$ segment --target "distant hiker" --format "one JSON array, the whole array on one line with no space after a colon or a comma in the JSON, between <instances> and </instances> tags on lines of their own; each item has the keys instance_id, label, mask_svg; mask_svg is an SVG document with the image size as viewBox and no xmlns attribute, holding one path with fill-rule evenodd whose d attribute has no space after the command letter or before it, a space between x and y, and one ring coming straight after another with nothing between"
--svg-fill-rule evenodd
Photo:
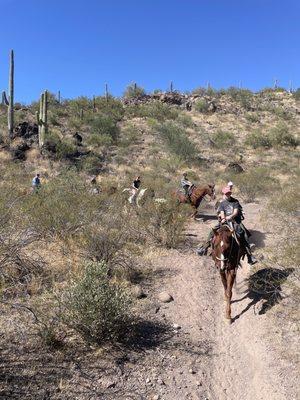
<instances>
[{"instance_id":1,"label":"distant hiker","mask_svg":"<svg viewBox=\"0 0 300 400\"><path fill-rule=\"evenodd\" d=\"M131 186L132 190L132 194L130 198L129 197L129 202L132 204L136 204L136 199L139 189L141 185L141 181L140 176L137 176L133 181Z\"/></svg>"},{"instance_id":2,"label":"distant hiker","mask_svg":"<svg viewBox=\"0 0 300 400\"><path fill-rule=\"evenodd\" d=\"M185 195L190 199L191 189L193 185L193 183L188 180L187 174L186 172L182 174L182 177L180 182L181 186L184 191Z\"/></svg>"},{"instance_id":3,"label":"distant hiker","mask_svg":"<svg viewBox=\"0 0 300 400\"><path fill-rule=\"evenodd\" d=\"M231 190L228 186L222 189L223 199L220 203L217 211L219 218L219 224L215 226L209 235L207 242L196 251L201 256L207 254L207 249L211 246L214 235L214 231L220 228L222 224L227 224L233 228L239 240L244 247L247 255L248 263L252 265L258 261L252 256L249 240L250 233L242 223L243 217L242 211L242 207L238 200L231 196Z\"/></svg>"},{"instance_id":4,"label":"distant hiker","mask_svg":"<svg viewBox=\"0 0 300 400\"><path fill-rule=\"evenodd\" d=\"M40 175L38 172L32 180L32 187L33 191L36 191L40 189L41 185Z\"/></svg>"}]
</instances>

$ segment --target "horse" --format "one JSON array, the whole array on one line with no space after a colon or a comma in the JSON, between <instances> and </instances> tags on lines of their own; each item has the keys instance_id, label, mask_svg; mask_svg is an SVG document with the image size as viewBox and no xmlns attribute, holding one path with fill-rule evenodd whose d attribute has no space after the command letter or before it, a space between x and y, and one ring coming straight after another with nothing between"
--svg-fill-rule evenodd
<instances>
[{"instance_id":1,"label":"horse","mask_svg":"<svg viewBox=\"0 0 300 400\"><path fill-rule=\"evenodd\" d=\"M130 195L128 199L129 203L139 208L144 205L147 200L149 199L153 199L155 195L154 191L155 190L146 188L140 189L136 192L133 188L127 188L123 189L122 193L129 193Z\"/></svg>"},{"instance_id":2,"label":"horse","mask_svg":"<svg viewBox=\"0 0 300 400\"><path fill-rule=\"evenodd\" d=\"M230 323L232 322L231 315L231 310L232 288L236 278L236 272L242 258L245 254L245 250L241 246L235 232L229 225L225 224L218 229L214 230L214 236L212 242L212 253L211 255L217 268L219 269L222 282L224 287L226 306L226 319L228 319Z\"/></svg>"},{"instance_id":3,"label":"horse","mask_svg":"<svg viewBox=\"0 0 300 400\"><path fill-rule=\"evenodd\" d=\"M180 203L190 203L191 205L195 210L193 214L192 215L193 218L195 218L197 214L197 210L201 203L203 199L206 195L210 196L210 201L215 199L216 198L215 191L215 185L213 184L206 184L208 185L201 186L197 186L193 185L191 189L191 193L189 197L189 199L185 194L178 190L175 193L176 196Z\"/></svg>"}]
</instances>

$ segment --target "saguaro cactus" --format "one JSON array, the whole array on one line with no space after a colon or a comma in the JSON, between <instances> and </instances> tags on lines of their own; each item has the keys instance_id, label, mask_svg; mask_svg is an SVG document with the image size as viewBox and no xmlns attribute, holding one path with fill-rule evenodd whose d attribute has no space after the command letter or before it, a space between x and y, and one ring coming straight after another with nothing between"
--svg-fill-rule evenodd
<instances>
[{"instance_id":1,"label":"saguaro cactus","mask_svg":"<svg viewBox=\"0 0 300 400\"><path fill-rule=\"evenodd\" d=\"M46 136L48 132L47 114L48 112L48 93L46 89L41 95L39 113L38 111L36 112L37 118L39 137L39 146L41 149L44 144Z\"/></svg>"},{"instance_id":2,"label":"saguaro cactus","mask_svg":"<svg viewBox=\"0 0 300 400\"><path fill-rule=\"evenodd\" d=\"M109 98L108 88L108 84L106 82L105 87L105 94L106 102L108 102Z\"/></svg>"},{"instance_id":3,"label":"saguaro cactus","mask_svg":"<svg viewBox=\"0 0 300 400\"><path fill-rule=\"evenodd\" d=\"M6 105L8 108L8 134L9 138L12 138L13 134L14 124L14 52L15 51L11 50L10 55L10 60L9 81L9 94L8 99L5 92L2 93L2 103Z\"/></svg>"},{"instance_id":4,"label":"saguaro cactus","mask_svg":"<svg viewBox=\"0 0 300 400\"><path fill-rule=\"evenodd\" d=\"M172 94L173 90L173 81L171 81L170 84L170 91Z\"/></svg>"}]
</instances>

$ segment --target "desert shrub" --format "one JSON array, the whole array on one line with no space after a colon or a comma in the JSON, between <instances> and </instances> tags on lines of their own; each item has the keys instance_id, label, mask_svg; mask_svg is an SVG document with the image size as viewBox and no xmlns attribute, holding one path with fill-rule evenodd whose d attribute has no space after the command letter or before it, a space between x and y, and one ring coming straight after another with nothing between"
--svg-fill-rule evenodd
<instances>
[{"instance_id":1,"label":"desert shrub","mask_svg":"<svg viewBox=\"0 0 300 400\"><path fill-rule=\"evenodd\" d=\"M251 202L255 200L259 196L265 195L273 191L278 182L276 179L270 176L270 170L267 168L261 167L256 168L235 176L234 179L243 197L246 202Z\"/></svg>"},{"instance_id":2,"label":"desert shrub","mask_svg":"<svg viewBox=\"0 0 300 400\"><path fill-rule=\"evenodd\" d=\"M179 116L178 114L177 122L183 126L184 127L189 128L193 128L195 127L195 123L193 121L192 117L190 115L184 114L180 114Z\"/></svg>"},{"instance_id":3,"label":"desert shrub","mask_svg":"<svg viewBox=\"0 0 300 400\"><path fill-rule=\"evenodd\" d=\"M271 111L280 118L286 120L291 120L292 118L292 114L286 110L282 107L278 106L274 107L269 111Z\"/></svg>"},{"instance_id":4,"label":"desert shrub","mask_svg":"<svg viewBox=\"0 0 300 400\"><path fill-rule=\"evenodd\" d=\"M233 100L239 103L247 110L251 110L252 106L253 98L254 100L253 94L250 90L244 89L239 89L234 87L230 87L229 89L228 87L227 93Z\"/></svg>"},{"instance_id":5,"label":"desert shrub","mask_svg":"<svg viewBox=\"0 0 300 400\"><path fill-rule=\"evenodd\" d=\"M107 342L115 342L122 338L125 333L130 329L131 322L130 313L131 300L122 285L109 279L108 273L108 269L104 262L98 263L89 262L84 267L81 275L73 279L69 288L65 290L61 299L62 317L64 322L80 334L88 341L95 342L99 344Z\"/></svg>"},{"instance_id":6,"label":"desert shrub","mask_svg":"<svg viewBox=\"0 0 300 400\"><path fill-rule=\"evenodd\" d=\"M107 100L106 97L95 97L95 101L96 109L103 114L108 116L114 120L115 121L121 121L124 115L125 110L123 105L121 101L109 95Z\"/></svg>"},{"instance_id":7,"label":"desert shrub","mask_svg":"<svg viewBox=\"0 0 300 400\"><path fill-rule=\"evenodd\" d=\"M104 134L92 133L94 134L89 135L86 142L87 142L88 145L95 147L103 147L101 146L107 147L111 145L112 145L113 141L112 137L110 135Z\"/></svg>"},{"instance_id":8,"label":"desert shrub","mask_svg":"<svg viewBox=\"0 0 300 400\"><path fill-rule=\"evenodd\" d=\"M299 88L293 92L293 96L297 101L300 100L300 88Z\"/></svg>"},{"instance_id":9,"label":"desert shrub","mask_svg":"<svg viewBox=\"0 0 300 400\"><path fill-rule=\"evenodd\" d=\"M74 237L83 227L88 225L93 218L96 218L97 207L95 204L95 198L89 194L86 186L74 172L66 172L53 179L47 185L43 185L37 194L32 195L26 199L23 204L23 211L31 229L42 237L47 238L52 238L59 237L66 238Z\"/></svg>"},{"instance_id":10,"label":"desert shrub","mask_svg":"<svg viewBox=\"0 0 300 400\"><path fill-rule=\"evenodd\" d=\"M233 133L232 132L217 130L219 131L215 132L212 136L212 140L215 147L220 148L233 145L235 141L235 137Z\"/></svg>"},{"instance_id":11,"label":"desert shrub","mask_svg":"<svg viewBox=\"0 0 300 400\"><path fill-rule=\"evenodd\" d=\"M298 141L295 136L290 133L287 125L283 123L279 123L279 124L270 130L269 135L270 140L273 146L288 146L295 147L298 145Z\"/></svg>"},{"instance_id":12,"label":"desert shrub","mask_svg":"<svg viewBox=\"0 0 300 400\"><path fill-rule=\"evenodd\" d=\"M126 98L132 98L139 97L145 95L146 92L145 91L142 87L139 86L134 83L133 83L128 86L127 87L123 95Z\"/></svg>"},{"instance_id":13,"label":"desert shrub","mask_svg":"<svg viewBox=\"0 0 300 400\"><path fill-rule=\"evenodd\" d=\"M260 122L260 118L258 114L256 113L249 113L245 114L245 116L246 120L252 123L255 123Z\"/></svg>"},{"instance_id":14,"label":"desert shrub","mask_svg":"<svg viewBox=\"0 0 300 400\"><path fill-rule=\"evenodd\" d=\"M195 110L201 113L207 113L209 109L209 103L205 100L201 99L197 101L194 106Z\"/></svg>"},{"instance_id":15,"label":"desert shrub","mask_svg":"<svg viewBox=\"0 0 300 400\"><path fill-rule=\"evenodd\" d=\"M159 101L154 101L147 104L144 104L140 106L139 112L139 116L144 117L152 118L158 121L162 122L166 120L175 120L178 116L178 110L173 107L170 107L170 106Z\"/></svg>"},{"instance_id":16,"label":"desert shrub","mask_svg":"<svg viewBox=\"0 0 300 400\"><path fill-rule=\"evenodd\" d=\"M102 171L103 167L103 161L102 157L95 154L90 154L84 157L81 157L80 161L77 165L79 169L81 169L89 174L96 175L100 173Z\"/></svg>"},{"instance_id":17,"label":"desert shrub","mask_svg":"<svg viewBox=\"0 0 300 400\"><path fill-rule=\"evenodd\" d=\"M197 151L194 144L190 141L184 129L180 126L171 121L167 121L167 122L157 125L156 129L160 136L163 140L170 151L178 156L184 160L191 160L195 159L197 155Z\"/></svg>"},{"instance_id":18,"label":"desert shrub","mask_svg":"<svg viewBox=\"0 0 300 400\"><path fill-rule=\"evenodd\" d=\"M271 148L272 146L272 144L270 138L268 134L265 134L258 130L256 130L248 134L248 135L246 139L245 144L250 146L254 148L254 149L262 147L263 148Z\"/></svg>"},{"instance_id":19,"label":"desert shrub","mask_svg":"<svg viewBox=\"0 0 300 400\"><path fill-rule=\"evenodd\" d=\"M139 228L142 228L144 233L146 234L146 240L155 244L169 248L176 248L184 239L183 233L188 211L190 212L190 209L179 203L175 200L167 197L165 202L158 203L151 201L147 202L141 212L138 212L138 218Z\"/></svg>"},{"instance_id":20,"label":"desert shrub","mask_svg":"<svg viewBox=\"0 0 300 400\"><path fill-rule=\"evenodd\" d=\"M135 126L131 124L129 124L123 128L122 131L122 137L118 144L121 146L127 147L128 146L131 144L137 143L140 139L142 135L142 132Z\"/></svg>"},{"instance_id":21,"label":"desert shrub","mask_svg":"<svg viewBox=\"0 0 300 400\"><path fill-rule=\"evenodd\" d=\"M59 141L56 146L56 158L59 160L68 159L72 158L76 155L77 151L77 147L72 140L73 139L65 139Z\"/></svg>"},{"instance_id":22,"label":"desert shrub","mask_svg":"<svg viewBox=\"0 0 300 400\"><path fill-rule=\"evenodd\" d=\"M95 261L104 261L111 273L126 272L132 268L132 261L131 257L126 250L129 243L135 240L128 225L128 214L123 215L123 210L116 214L114 209L121 209L123 204L123 199L116 195L109 195L106 193L101 193L99 201L101 208L96 221L90 223L83 232L79 240L84 250L85 258ZM97 223L101 220L101 224Z\"/></svg>"},{"instance_id":23,"label":"desert shrub","mask_svg":"<svg viewBox=\"0 0 300 400\"><path fill-rule=\"evenodd\" d=\"M95 134L104 135L110 136L114 141L118 138L120 131L116 121L111 117L107 115L103 114L97 115L91 118L89 122L93 133Z\"/></svg>"}]
</instances>

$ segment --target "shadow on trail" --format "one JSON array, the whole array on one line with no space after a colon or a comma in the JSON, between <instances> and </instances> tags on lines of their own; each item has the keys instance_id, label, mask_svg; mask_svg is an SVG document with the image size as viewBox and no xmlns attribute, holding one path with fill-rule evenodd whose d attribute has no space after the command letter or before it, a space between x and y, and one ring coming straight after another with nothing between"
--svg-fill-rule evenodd
<instances>
[{"instance_id":1,"label":"shadow on trail","mask_svg":"<svg viewBox=\"0 0 300 400\"><path fill-rule=\"evenodd\" d=\"M275 268L264 268L251 275L247 280L248 286L247 292L244 297L243 297L234 301L232 303L241 301L247 298L251 299L251 302L247 305L245 309L241 311L238 315L233 318L233 322L239 318L245 313L253 306L255 306L258 302L262 301L262 305L258 313L259 315L263 315L268 311L275 305L279 303L284 297L282 293L282 284L286 281L288 277L294 270L293 268L290 268L283 270Z\"/></svg>"},{"instance_id":2,"label":"shadow on trail","mask_svg":"<svg viewBox=\"0 0 300 400\"><path fill-rule=\"evenodd\" d=\"M265 242L266 234L257 230L255 230L251 229L250 231L251 235L250 240L251 243L254 243L257 248L261 248L265 247Z\"/></svg>"}]
</instances>

